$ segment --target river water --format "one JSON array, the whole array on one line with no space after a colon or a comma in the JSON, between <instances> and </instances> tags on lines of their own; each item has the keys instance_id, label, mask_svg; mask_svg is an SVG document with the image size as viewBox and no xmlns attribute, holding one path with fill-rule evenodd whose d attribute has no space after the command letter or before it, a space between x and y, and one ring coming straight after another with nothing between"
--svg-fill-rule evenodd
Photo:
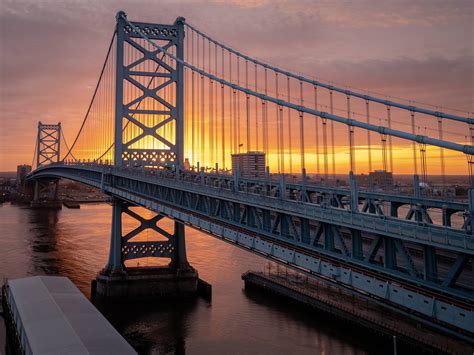
<instances>
[{"instance_id":1,"label":"river water","mask_svg":"<svg viewBox=\"0 0 474 355\"><path fill-rule=\"evenodd\" d=\"M390 350L386 341L375 338L342 322L288 303L270 296L244 290L241 274L249 269L260 271L269 264L266 260L229 244L191 229L187 229L187 247L188 259L199 272L201 278L213 285L213 297L211 303L201 299L191 301L159 302L123 306L108 310L105 315L119 331L140 353L149 354L301 354L353 354L382 353ZM85 204L78 210L64 208L59 211L47 211L35 210L6 203L0 205L0 275L1 279L38 275L60 275L69 277L86 296L90 297L90 282L105 264L107 259L110 232L111 208L108 204ZM124 221L125 228L132 228L132 221ZM1 343L0 354L5 348ZM0 342L5 341L2 333Z\"/></svg>"}]
</instances>

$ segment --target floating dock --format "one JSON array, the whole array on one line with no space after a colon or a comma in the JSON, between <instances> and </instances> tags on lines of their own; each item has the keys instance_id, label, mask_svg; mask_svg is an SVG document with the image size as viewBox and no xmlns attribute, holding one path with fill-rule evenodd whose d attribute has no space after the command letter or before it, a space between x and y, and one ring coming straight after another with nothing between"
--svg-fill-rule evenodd
<instances>
[{"instance_id":1,"label":"floating dock","mask_svg":"<svg viewBox=\"0 0 474 355\"><path fill-rule=\"evenodd\" d=\"M382 306L373 302L357 297L323 282L297 274L283 271L271 272L256 272L248 271L242 275L246 289L257 289L272 293L295 302L318 310L354 324L402 341L425 350L457 354L471 354L474 344L470 344L447 335L436 330L427 328L420 324Z\"/></svg>"},{"instance_id":2,"label":"floating dock","mask_svg":"<svg viewBox=\"0 0 474 355\"><path fill-rule=\"evenodd\" d=\"M7 354L106 354L136 354L136 352L105 318L87 299L68 278L51 276L36 276L7 281L2 290L3 299L4 317L7 333Z\"/></svg>"},{"instance_id":3,"label":"floating dock","mask_svg":"<svg viewBox=\"0 0 474 355\"><path fill-rule=\"evenodd\" d=\"M80 203L72 199L63 199L62 201L63 205L70 209L80 209Z\"/></svg>"}]
</instances>

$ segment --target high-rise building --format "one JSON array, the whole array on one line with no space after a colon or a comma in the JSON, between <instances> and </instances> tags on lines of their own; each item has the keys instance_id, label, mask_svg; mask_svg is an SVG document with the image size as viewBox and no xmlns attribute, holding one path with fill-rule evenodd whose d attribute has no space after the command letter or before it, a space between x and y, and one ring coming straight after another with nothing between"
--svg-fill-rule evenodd
<instances>
[{"instance_id":1,"label":"high-rise building","mask_svg":"<svg viewBox=\"0 0 474 355\"><path fill-rule=\"evenodd\" d=\"M22 186L24 185L25 177L30 173L32 169L31 165L27 165L23 164L25 165L19 165L17 166L16 183L17 186Z\"/></svg>"},{"instance_id":2,"label":"high-rise building","mask_svg":"<svg viewBox=\"0 0 474 355\"><path fill-rule=\"evenodd\" d=\"M250 152L236 154L232 154L232 172L238 171L241 177L248 178L263 178L265 175L265 153L256 151L248 151Z\"/></svg>"}]
</instances>

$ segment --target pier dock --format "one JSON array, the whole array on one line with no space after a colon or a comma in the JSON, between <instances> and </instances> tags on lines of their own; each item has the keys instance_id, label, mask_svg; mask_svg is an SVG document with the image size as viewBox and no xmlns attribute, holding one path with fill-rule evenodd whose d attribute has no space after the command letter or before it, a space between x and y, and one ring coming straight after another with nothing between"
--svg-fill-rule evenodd
<instances>
[{"instance_id":1,"label":"pier dock","mask_svg":"<svg viewBox=\"0 0 474 355\"><path fill-rule=\"evenodd\" d=\"M423 349L431 351L455 354L471 354L474 344L469 344L433 329L429 329L378 304L352 295L328 284L292 272L276 270L278 271L258 272L248 271L242 275L246 289L256 289L265 291L293 301L299 304L313 308L359 326L366 328Z\"/></svg>"}]
</instances>

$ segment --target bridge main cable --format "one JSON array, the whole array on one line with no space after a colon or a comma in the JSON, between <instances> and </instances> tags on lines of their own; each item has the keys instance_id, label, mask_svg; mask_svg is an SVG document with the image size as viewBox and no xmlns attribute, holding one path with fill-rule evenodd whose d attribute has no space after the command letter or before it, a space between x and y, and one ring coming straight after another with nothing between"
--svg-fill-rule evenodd
<instances>
[{"instance_id":1,"label":"bridge main cable","mask_svg":"<svg viewBox=\"0 0 474 355\"><path fill-rule=\"evenodd\" d=\"M201 75L234 89L270 102L296 110L318 116L322 118L342 123L347 125L361 128L387 135L396 137L416 142L420 144L426 144L449 149L471 155L474 155L474 146L470 145L465 145L441 140L421 135L417 135L389 128L382 126L378 126L363 122L308 108L266 95L254 91L229 82L214 75L208 73L188 63L177 57L159 45L152 41L137 27L130 22L124 14L121 14L125 21L144 39L150 44L177 62Z\"/></svg>"},{"instance_id":2,"label":"bridge main cable","mask_svg":"<svg viewBox=\"0 0 474 355\"><path fill-rule=\"evenodd\" d=\"M350 90L341 88L322 82L304 77L268 64L257 59L250 57L231 48L215 40L197 29L193 26L185 22L185 25L198 34L216 45L244 59L252 62L265 68L284 75L309 84L320 87L347 95L393 107L437 117L467 123L471 125L474 124L474 118L467 117L445 113L446 112L435 111L410 105L407 105L393 101L379 98L373 96L360 93Z\"/></svg>"},{"instance_id":3,"label":"bridge main cable","mask_svg":"<svg viewBox=\"0 0 474 355\"><path fill-rule=\"evenodd\" d=\"M104 62L102 66L100 74L96 85L90 102L87 110L79 130L72 144L67 153L62 160L66 160L70 154L73 157L72 151L74 148L85 126L87 120L91 111L94 101L98 92L102 78L106 69L107 64L108 60L116 35L116 30L114 30L107 52Z\"/></svg>"}]
</instances>

